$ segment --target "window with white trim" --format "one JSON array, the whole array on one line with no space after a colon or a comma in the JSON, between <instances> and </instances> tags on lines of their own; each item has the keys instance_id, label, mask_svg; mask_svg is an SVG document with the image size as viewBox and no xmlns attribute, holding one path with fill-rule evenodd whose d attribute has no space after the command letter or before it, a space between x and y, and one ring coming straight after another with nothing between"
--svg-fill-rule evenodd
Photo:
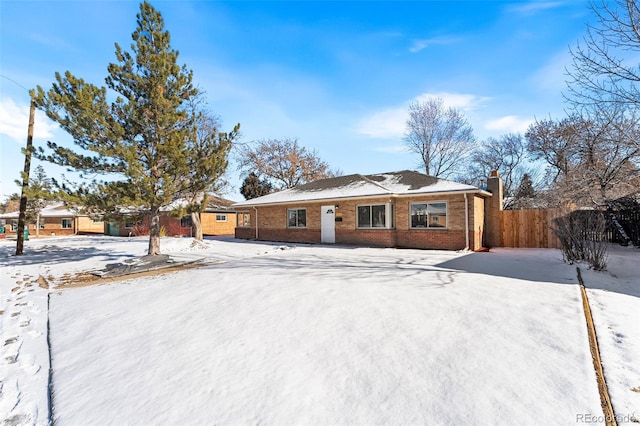
<instances>
[{"instance_id":1,"label":"window with white trim","mask_svg":"<svg viewBox=\"0 0 640 426\"><path fill-rule=\"evenodd\" d=\"M16 219L12 219L11 218L10 229L12 232L16 232L17 230L18 224L18 220Z\"/></svg>"},{"instance_id":2,"label":"window with white trim","mask_svg":"<svg viewBox=\"0 0 640 426\"><path fill-rule=\"evenodd\" d=\"M429 203L412 203L410 206L410 224L412 229L442 229L447 228L447 202L431 202Z\"/></svg>"},{"instance_id":3,"label":"window with white trim","mask_svg":"<svg viewBox=\"0 0 640 426\"><path fill-rule=\"evenodd\" d=\"M62 229L72 229L72 219L70 218L63 218L61 222L62 224Z\"/></svg>"},{"instance_id":4,"label":"window with white trim","mask_svg":"<svg viewBox=\"0 0 640 426\"><path fill-rule=\"evenodd\" d=\"M225 214L216 214L216 221L219 222L226 222L227 220L227 215Z\"/></svg>"},{"instance_id":5,"label":"window with white trim","mask_svg":"<svg viewBox=\"0 0 640 426\"><path fill-rule=\"evenodd\" d=\"M384 204L362 205L357 206L357 228L369 229L370 228L382 228L389 229L393 228L395 223L394 212L394 205L390 203Z\"/></svg>"},{"instance_id":6,"label":"window with white trim","mask_svg":"<svg viewBox=\"0 0 640 426\"><path fill-rule=\"evenodd\" d=\"M45 229L45 219L41 218L40 220L39 218L39 229Z\"/></svg>"},{"instance_id":7,"label":"window with white trim","mask_svg":"<svg viewBox=\"0 0 640 426\"><path fill-rule=\"evenodd\" d=\"M288 228L306 228L306 208L300 209L287 209Z\"/></svg>"},{"instance_id":8,"label":"window with white trim","mask_svg":"<svg viewBox=\"0 0 640 426\"><path fill-rule=\"evenodd\" d=\"M251 225L250 213L249 213L242 212L237 214L237 226L240 227L250 227Z\"/></svg>"}]
</instances>

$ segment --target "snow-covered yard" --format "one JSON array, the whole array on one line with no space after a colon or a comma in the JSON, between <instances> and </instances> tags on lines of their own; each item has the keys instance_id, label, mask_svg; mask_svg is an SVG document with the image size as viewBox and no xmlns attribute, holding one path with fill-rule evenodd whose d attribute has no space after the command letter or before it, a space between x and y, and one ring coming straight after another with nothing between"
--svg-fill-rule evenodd
<instances>
[{"instance_id":1,"label":"snow-covered yard","mask_svg":"<svg viewBox=\"0 0 640 426\"><path fill-rule=\"evenodd\" d=\"M28 241L26 257L10 257L14 244L0 241L2 306L0 415L6 424L48 424L49 335L51 347L52 412L58 425L127 424L550 424L603 423L575 268L562 263L559 251L502 249L481 253L266 244L226 239L196 244L190 239L162 239L162 251L183 259L205 259L207 267L89 287L45 290L35 282L40 275L54 282L67 274L101 268L105 265L145 254L147 241L143 238L74 237ZM640 416L640 379L640 250L617 248L612 251L609 273L583 272L592 303L607 379L616 413L625 423ZM50 291L49 326L47 333L47 296Z\"/></svg>"}]
</instances>

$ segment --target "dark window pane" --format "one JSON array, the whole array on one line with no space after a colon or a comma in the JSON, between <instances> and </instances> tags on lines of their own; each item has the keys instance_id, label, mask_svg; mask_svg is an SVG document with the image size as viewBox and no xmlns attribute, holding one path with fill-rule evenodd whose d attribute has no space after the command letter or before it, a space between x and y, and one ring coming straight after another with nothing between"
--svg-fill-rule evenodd
<instances>
[{"instance_id":1,"label":"dark window pane","mask_svg":"<svg viewBox=\"0 0 640 426\"><path fill-rule=\"evenodd\" d=\"M306 211L305 209L301 209L297 211L297 226L300 227L306 227Z\"/></svg>"},{"instance_id":2,"label":"dark window pane","mask_svg":"<svg viewBox=\"0 0 640 426\"><path fill-rule=\"evenodd\" d=\"M190 227L193 225L191 216L185 216L181 218L181 221L180 226L183 227Z\"/></svg>"},{"instance_id":3,"label":"dark window pane","mask_svg":"<svg viewBox=\"0 0 640 426\"><path fill-rule=\"evenodd\" d=\"M371 225L370 212L370 206L359 206L358 209L358 227L370 227Z\"/></svg>"},{"instance_id":4,"label":"dark window pane","mask_svg":"<svg viewBox=\"0 0 640 426\"><path fill-rule=\"evenodd\" d=\"M447 218L446 220L447 213L446 210L446 203L432 203L428 205L429 221L429 227L434 228L442 228L446 227Z\"/></svg>"},{"instance_id":5,"label":"dark window pane","mask_svg":"<svg viewBox=\"0 0 640 426\"><path fill-rule=\"evenodd\" d=\"M420 228L427 227L427 204L411 204L411 227L416 228L416 227Z\"/></svg>"},{"instance_id":6,"label":"dark window pane","mask_svg":"<svg viewBox=\"0 0 640 426\"><path fill-rule=\"evenodd\" d=\"M375 205L371 207L372 211L372 227L385 227L385 205Z\"/></svg>"},{"instance_id":7,"label":"dark window pane","mask_svg":"<svg viewBox=\"0 0 640 426\"><path fill-rule=\"evenodd\" d=\"M297 214L296 210L289 210L288 213L288 226L291 227L296 227L296 218Z\"/></svg>"}]
</instances>

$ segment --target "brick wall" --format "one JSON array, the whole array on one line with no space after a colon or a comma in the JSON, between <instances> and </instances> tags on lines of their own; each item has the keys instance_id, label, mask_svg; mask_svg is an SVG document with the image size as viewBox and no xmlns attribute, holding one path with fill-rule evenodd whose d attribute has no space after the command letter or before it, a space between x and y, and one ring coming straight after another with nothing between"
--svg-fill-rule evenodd
<instances>
[{"instance_id":1,"label":"brick wall","mask_svg":"<svg viewBox=\"0 0 640 426\"><path fill-rule=\"evenodd\" d=\"M452 230L443 230L414 229L410 230L398 230L397 235L398 247L409 248L431 249L460 250L465 248L466 242L464 231Z\"/></svg>"},{"instance_id":2,"label":"brick wall","mask_svg":"<svg viewBox=\"0 0 640 426\"><path fill-rule=\"evenodd\" d=\"M339 232L336 229L336 243L340 244L379 247L396 247L396 230L384 229L346 229Z\"/></svg>"},{"instance_id":3,"label":"brick wall","mask_svg":"<svg viewBox=\"0 0 640 426\"><path fill-rule=\"evenodd\" d=\"M488 248L500 246L501 242L500 230L503 207L503 182L496 171L493 175L487 179L487 190L493 194L493 196L487 199L485 205L486 229L485 240Z\"/></svg>"},{"instance_id":4,"label":"brick wall","mask_svg":"<svg viewBox=\"0 0 640 426\"><path fill-rule=\"evenodd\" d=\"M466 247L465 228L465 199L463 194L449 195L421 196L411 197L383 197L359 200L342 200L331 202L312 202L304 204L259 207L257 215L259 224L258 240L309 243L321 243L321 205L336 205L336 218L342 218L335 222L335 235L337 244L361 245L366 246L459 250ZM447 229L410 229L410 204L416 202L447 202ZM395 208L395 229L357 229L357 206L364 205L385 204L391 202ZM484 198L468 194L469 236L470 249L482 248L482 238L484 231ZM306 229L287 228L287 210L291 208L306 208ZM235 228L236 238L254 239L256 234L255 226L256 212L251 210L251 228Z\"/></svg>"},{"instance_id":5,"label":"brick wall","mask_svg":"<svg viewBox=\"0 0 640 426\"><path fill-rule=\"evenodd\" d=\"M62 229L62 217L47 217L40 220L44 220L44 229L36 229L35 221L31 221L25 224L25 230L27 228L30 236L43 235L73 235L76 231L76 218L68 217L71 221L71 229ZM17 231L11 231L11 219L6 219L5 232L8 235L15 235Z\"/></svg>"},{"instance_id":6,"label":"brick wall","mask_svg":"<svg viewBox=\"0 0 640 426\"><path fill-rule=\"evenodd\" d=\"M255 227L236 227L235 230L235 238L244 239L250 240L255 238Z\"/></svg>"},{"instance_id":7,"label":"brick wall","mask_svg":"<svg viewBox=\"0 0 640 426\"><path fill-rule=\"evenodd\" d=\"M319 229L315 230L309 229L277 229L272 228L268 229L259 229L259 239L265 241L289 242L292 243L319 243L321 238L321 234Z\"/></svg>"},{"instance_id":8,"label":"brick wall","mask_svg":"<svg viewBox=\"0 0 640 426\"><path fill-rule=\"evenodd\" d=\"M181 227L181 220L166 213L161 213L159 218L160 220L161 235L172 236L191 236L192 232L191 227ZM126 221L122 221L118 223L119 229L119 236L123 236L127 237L132 236L140 236L149 235L149 216L145 215L140 221L132 227L125 227Z\"/></svg>"}]
</instances>

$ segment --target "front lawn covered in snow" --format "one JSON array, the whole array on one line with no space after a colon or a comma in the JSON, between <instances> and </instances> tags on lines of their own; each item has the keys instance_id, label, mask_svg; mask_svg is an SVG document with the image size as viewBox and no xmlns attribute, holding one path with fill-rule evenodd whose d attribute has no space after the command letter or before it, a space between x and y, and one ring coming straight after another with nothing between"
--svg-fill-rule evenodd
<instances>
[{"instance_id":1,"label":"front lawn covered in snow","mask_svg":"<svg viewBox=\"0 0 640 426\"><path fill-rule=\"evenodd\" d=\"M50 291L50 325L54 419L58 425L93 424L409 424L573 424L582 415L602 416L574 266L563 264L559 251L498 249L489 253L478 253L250 243L233 240L211 240L196 245L189 239L163 239L164 252L201 258L212 263L202 268L88 287ZM27 273L53 276L100 267L117 259L143 254L145 240L101 237L30 242L34 256L45 249L55 260L37 265L9 257L2 279ZM624 386L638 382L640 359L629 345L608 345L610 369L627 378ZM15 363L4 377L25 395L30 382L22 380ZM631 414L634 392L619 388L620 415ZM32 398L39 410L24 411L30 418L46 424L41 398ZM631 336L639 330L630 313L619 325ZM620 293L628 309L640 310L639 297ZM605 328L613 321L602 313L599 309L597 325ZM3 323L19 330L18 325L4 312ZM606 308L609 299L602 297L597 300ZM34 323L21 329L39 331ZM33 299L41 290L27 294Z\"/></svg>"}]
</instances>

